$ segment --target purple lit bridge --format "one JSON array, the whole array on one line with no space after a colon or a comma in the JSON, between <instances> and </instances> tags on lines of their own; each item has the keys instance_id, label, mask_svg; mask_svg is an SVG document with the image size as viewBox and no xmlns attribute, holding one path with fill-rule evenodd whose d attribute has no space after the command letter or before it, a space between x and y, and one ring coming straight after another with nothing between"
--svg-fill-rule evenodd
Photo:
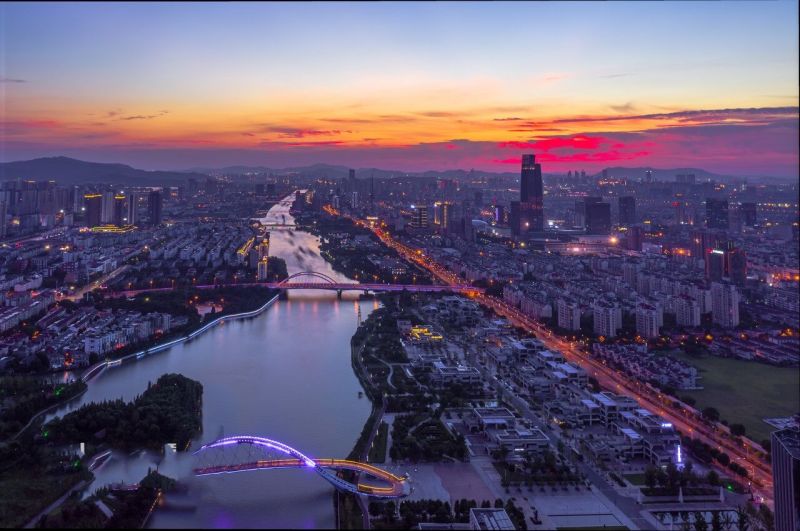
<instances>
[{"instance_id":1,"label":"purple lit bridge","mask_svg":"<svg viewBox=\"0 0 800 531\"><path fill-rule=\"evenodd\" d=\"M195 476L202 476L260 470L295 468L304 469L312 469L336 488L349 492L383 498L399 498L409 494L407 476L401 477L369 464L356 461L337 459L313 459L286 444L266 438L251 436L235 436L220 439L203 446L194 453L198 460L198 465L194 470ZM339 472L345 471L357 472L356 478L363 477L370 482L357 480L355 484L340 476Z\"/></svg>"},{"instance_id":2,"label":"purple lit bridge","mask_svg":"<svg viewBox=\"0 0 800 531\"><path fill-rule=\"evenodd\" d=\"M280 282L261 282L225 283L206 285L192 285L193 289L212 289L222 287L246 287L259 286L276 289L327 290L335 291L339 294L343 291L371 291L394 292L404 291L415 292L454 292L468 294L478 294L484 292L482 288L466 285L435 285L401 284L361 283L348 283L338 282L329 276L322 273L311 271L297 272ZM129 297L144 293L162 292L173 291L175 287L165 287L111 292L110 297ZM297 279L307 279L308 277L315 280L308 282L298 282Z\"/></svg>"}]
</instances>

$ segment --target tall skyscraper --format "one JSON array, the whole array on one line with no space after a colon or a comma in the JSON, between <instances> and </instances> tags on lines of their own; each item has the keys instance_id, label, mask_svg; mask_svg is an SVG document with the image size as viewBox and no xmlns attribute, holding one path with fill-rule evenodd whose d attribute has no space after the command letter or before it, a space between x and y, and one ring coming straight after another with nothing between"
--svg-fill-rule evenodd
<instances>
[{"instance_id":1,"label":"tall skyscraper","mask_svg":"<svg viewBox=\"0 0 800 531\"><path fill-rule=\"evenodd\" d=\"M771 434L771 459L774 487L774 504L775 530L795 531L800 530L800 431L796 428L777 431Z\"/></svg>"},{"instance_id":2,"label":"tall skyscraper","mask_svg":"<svg viewBox=\"0 0 800 531\"><path fill-rule=\"evenodd\" d=\"M412 216L411 222L411 226L417 228L428 228L428 207L425 205L417 205L414 209Z\"/></svg>"},{"instance_id":3,"label":"tall skyscraper","mask_svg":"<svg viewBox=\"0 0 800 531\"><path fill-rule=\"evenodd\" d=\"M726 230L729 228L729 215L728 202L727 200L707 198L706 201L706 224L708 228L712 228Z\"/></svg>"},{"instance_id":4,"label":"tall skyscraper","mask_svg":"<svg viewBox=\"0 0 800 531\"><path fill-rule=\"evenodd\" d=\"M724 250L714 248L716 249L706 249L706 256L705 260L706 272L706 277L708 280L716 282L721 281L725 274L726 259Z\"/></svg>"},{"instance_id":5,"label":"tall skyscraper","mask_svg":"<svg viewBox=\"0 0 800 531\"><path fill-rule=\"evenodd\" d=\"M148 196L148 206L149 222L152 226L156 226L160 224L162 220L162 194L160 190L152 190Z\"/></svg>"},{"instance_id":6,"label":"tall skyscraper","mask_svg":"<svg viewBox=\"0 0 800 531\"><path fill-rule=\"evenodd\" d=\"M636 204L635 197L631 196L622 196L618 198L619 220L620 225L630 225L636 223Z\"/></svg>"},{"instance_id":7,"label":"tall skyscraper","mask_svg":"<svg viewBox=\"0 0 800 531\"><path fill-rule=\"evenodd\" d=\"M529 231L536 232L542 232L544 228L543 203L543 183L542 178L541 165L536 163L534 154L524 154L522 157L521 180L521 189L520 202L530 204L529 210L531 215Z\"/></svg>"},{"instance_id":8,"label":"tall skyscraper","mask_svg":"<svg viewBox=\"0 0 800 531\"><path fill-rule=\"evenodd\" d=\"M582 199L576 200L574 209L575 213L575 224L577 227L584 228L586 227L586 205L602 202L602 196L587 196Z\"/></svg>"},{"instance_id":9,"label":"tall skyscraper","mask_svg":"<svg viewBox=\"0 0 800 531\"><path fill-rule=\"evenodd\" d=\"M133 225L137 225L138 221L138 196L136 192L129 192L127 199L127 214L128 224Z\"/></svg>"},{"instance_id":10,"label":"tall skyscraper","mask_svg":"<svg viewBox=\"0 0 800 531\"><path fill-rule=\"evenodd\" d=\"M86 220L86 227L95 227L101 225L102 221L101 220L103 201L103 196L98 193L94 193L90 194L86 194L84 197Z\"/></svg>"},{"instance_id":11,"label":"tall skyscraper","mask_svg":"<svg viewBox=\"0 0 800 531\"><path fill-rule=\"evenodd\" d=\"M114 195L113 210L113 216L112 223L118 227L121 227L126 224L127 218L125 214L126 201L126 197L120 194Z\"/></svg>"},{"instance_id":12,"label":"tall skyscraper","mask_svg":"<svg viewBox=\"0 0 800 531\"><path fill-rule=\"evenodd\" d=\"M735 247L727 250L725 254L726 260L726 271L727 275L735 285L742 287L746 284L747 270L747 259L746 252L740 248Z\"/></svg>"},{"instance_id":13,"label":"tall skyscraper","mask_svg":"<svg viewBox=\"0 0 800 531\"><path fill-rule=\"evenodd\" d=\"M586 204L586 233L590 235L608 235L611 231L611 221L610 204L604 202Z\"/></svg>"}]
</instances>

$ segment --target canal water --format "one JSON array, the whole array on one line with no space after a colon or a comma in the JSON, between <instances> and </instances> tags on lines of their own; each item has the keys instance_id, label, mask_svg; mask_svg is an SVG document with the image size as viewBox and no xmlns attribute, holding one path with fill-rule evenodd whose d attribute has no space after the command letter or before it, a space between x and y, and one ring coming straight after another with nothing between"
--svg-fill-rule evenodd
<instances>
[{"instance_id":1,"label":"canal water","mask_svg":"<svg viewBox=\"0 0 800 531\"><path fill-rule=\"evenodd\" d=\"M179 373L203 383L203 433L193 444L194 448L223 436L247 434L277 439L312 457L346 457L357 439L370 412L369 400L358 396L361 387L351 368L349 342L357 327L359 308L363 319L377 307L377 301L358 301L356 293L345 293L340 301L332 291L290 292L288 300L280 300L256 318L224 323L197 338L136 362L109 369L91 381L87 392L77 401L56 412L60 415L87 402L120 398L131 400L164 373ZM191 471L196 459L189 453L178 453L168 448L163 456L146 452L126 456L117 452L94 472L96 477L90 491L109 483L139 481L151 467L188 485L188 492L168 495L166 506L155 511L148 526L154 528L335 528L332 487L312 470L271 470L193 478ZM345 282L350 280L333 270L319 254L319 239L304 231L281 229L271 231L271 255L286 259L289 274L313 270ZM270 209L265 222L294 222L289 213L292 195Z\"/></svg>"}]
</instances>

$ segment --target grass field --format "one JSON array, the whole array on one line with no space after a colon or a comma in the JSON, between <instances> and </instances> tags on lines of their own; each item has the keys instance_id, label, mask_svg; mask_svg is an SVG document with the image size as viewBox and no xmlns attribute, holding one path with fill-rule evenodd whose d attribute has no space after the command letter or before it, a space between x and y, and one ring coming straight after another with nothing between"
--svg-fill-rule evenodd
<instances>
[{"instance_id":1,"label":"grass field","mask_svg":"<svg viewBox=\"0 0 800 531\"><path fill-rule=\"evenodd\" d=\"M790 416L800 411L800 370L793 368L778 367L753 362L710 356L695 358L682 353L672 353L678 358L697 367L702 377L698 382L704 389L696 391L677 391L680 396L691 396L697 401L696 408L701 409L710 406L716 408L720 412L721 418L731 423L742 423L746 428L746 436L760 443L764 439L768 439L770 432L775 429L763 422L762 418Z\"/></svg>"}]
</instances>

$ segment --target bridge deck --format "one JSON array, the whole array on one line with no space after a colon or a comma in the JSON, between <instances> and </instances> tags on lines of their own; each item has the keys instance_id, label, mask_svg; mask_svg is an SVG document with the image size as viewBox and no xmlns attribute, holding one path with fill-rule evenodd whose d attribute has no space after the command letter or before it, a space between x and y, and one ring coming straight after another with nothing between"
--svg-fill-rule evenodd
<instances>
[{"instance_id":1,"label":"bridge deck","mask_svg":"<svg viewBox=\"0 0 800 531\"><path fill-rule=\"evenodd\" d=\"M382 486L359 482L356 487L359 492L374 495L388 497L399 497L406 494L406 479L369 464L355 461L338 459L314 459L315 466L310 466L300 459L289 458L285 459L262 460L232 465L222 465L199 468L194 469L194 474L199 476L255 470L291 468L318 468L336 471L346 470L363 473L388 483L390 486Z\"/></svg>"}]
</instances>

